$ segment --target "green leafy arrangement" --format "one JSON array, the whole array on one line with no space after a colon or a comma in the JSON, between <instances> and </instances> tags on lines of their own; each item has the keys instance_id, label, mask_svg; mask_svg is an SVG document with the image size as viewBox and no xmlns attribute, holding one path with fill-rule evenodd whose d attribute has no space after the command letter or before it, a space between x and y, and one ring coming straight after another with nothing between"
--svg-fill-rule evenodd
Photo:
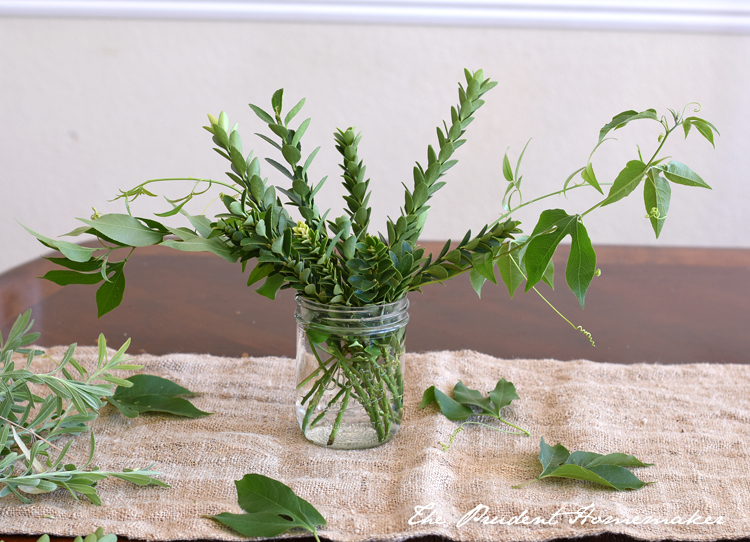
<instances>
[{"instance_id":1,"label":"green leafy arrangement","mask_svg":"<svg viewBox=\"0 0 750 542\"><path fill-rule=\"evenodd\" d=\"M114 396L114 386L131 387L132 383L111 374L116 370L135 370L143 367L129 364L124 356L129 340L109 359L103 334L99 338L97 367L89 372L74 357L76 345L70 345L55 369L46 373L33 373L30 368L35 356L47 354L27 347L39 337L39 333L29 333L33 323L28 310L16 320L4 342L0 333L0 498L12 494L25 503L32 502L27 495L51 492L61 488L67 490L77 501L79 493L95 504L102 504L96 489L97 482L108 477L118 478L140 485L169 486L155 478L160 474L149 467L141 469L126 469L122 472L105 472L92 465L95 449L95 437L91 431L89 456L80 467L64 461L74 440L69 438L61 448L54 443L65 437L77 435L89 430L87 423L95 419L104 403L101 398ZM18 367L13 359L13 353L26 355L26 364ZM38 395L40 388L49 392L46 396Z\"/></svg>"},{"instance_id":2,"label":"green leafy arrangement","mask_svg":"<svg viewBox=\"0 0 750 542\"><path fill-rule=\"evenodd\" d=\"M480 391L468 388L460 381L454 386L452 398L434 386L429 387L423 394L419 408L422 409L431 404L436 403L444 416L453 421L463 421L472 416L489 416L519 431L509 431L477 421L465 421L452 433L448 444L441 444L444 452L450 447L456 436L466 424L473 424L485 426L498 431L512 434L530 436L528 431L508 421L501 416L500 411L511 404L513 400L519 399L514 384L501 378L488 396L484 396Z\"/></svg>"},{"instance_id":3,"label":"green leafy arrangement","mask_svg":"<svg viewBox=\"0 0 750 542\"><path fill-rule=\"evenodd\" d=\"M317 527L327 524L325 518L307 501L297 496L292 489L280 482L259 474L247 474L240 480L235 481L238 495L238 505L248 513L242 514L222 513L211 517L245 536L270 538L277 536L291 529L300 528L309 531L314 537L319 542Z\"/></svg>"},{"instance_id":4,"label":"green leafy arrangement","mask_svg":"<svg viewBox=\"0 0 750 542\"><path fill-rule=\"evenodd\" d=\"M283 115L283 88L272 95L270 112L256 105L249 105L274 136L256 134L277 153L279 160L265 157L265 162L285 179L285 186L274 186L262 172L260 159L251 151L246 154L236 124L232 126L225 112L209 118L209 125L204 127L211 135L215 151L229 162L228 181L183 177L148 180L114 198L124 200L127 214L101 214L79 219L84 225L66 235L94 235L100 244L93 249L28 231L46 246L62 254L49 260L62 267L43 276L58 284L99 284L96 294L99 317L121 304L125 287L125 265L137 247L160 245L184 251L209 251L232 263L255 262L247 281L248 287L264 281L255 291L273 300L280 289L293 288L299 296L332 308L380 305L401 300L409 293L467 272L478 295L486 281L497 283L496 266L511 295L525 280L527 292L541 281L554 285L553 255L561 240L570 235L572 242L566 268L566 282L583 307L589 283L597 273L596 256L583 220L588 213L623 199L643 183L645 207L657 238L669 211L672 184L710 188L689 166L659 156L671 134L681 128L686 137L693 128L713 145L716 128L706 120L669 109L671 116L658 116L654 109L619 113L599 131L597 144L583 167L569 175L561 190L524 202L522 196L521 154L514 170L506 153L501 171L507 184L501 216L473 234L471 229L456 244L449 240L438 254L427 253L418 243L427 217L430 199L445 185L444 176L457 162L453 155L465 142L464 135L484 102L483 95L497 85L482 72L465 70L466 83L458 85L458 103L450 109L449 119L437 127L437 146L427 146L427 160L413 167L413 184L405 187L403 204L396 219L387 218L383 232L370 233L370 180L358 151L361 137L352 127L334 132L335 147L341 156L342 182L346 192L344 214L332 220L316 206L315 199L327 178L311 181L311 166L320 147L305 155L301 143L311 119L292 125L305 103L304 98ZM312 383L320 388L324 380L342 383L342 396L322 406L316 390L306 396L299 406L307 411L341 411L341 405L369 405L387 396L386 409L373 407L367 413L382 443L398 423L403 380L398 360L403 353L403 343L396 335L373 339L346 332L350 322L341 325L341 333L328 333L323 341L309 344L321 363ZM656 149L648 159L639 151L610 184L600 181L595 174L591 158L612 132L638 120L652 121L660 128ZM578 215L559 209L544 209L530 235L524 236L511 214L524 206L586 186L598 191L604 199ZM150 185L174 181L192 182L192 189L183 197L169 200L170 209L155 215L159 219L183 214L190 226L173 227L160 221L131 214L131 202L142 196L155 197ZM214 186L222 188L220 198L227 211L210 218L188 213L185 205ZM363 374L382 374L384 378L366 379ZM335 427L330 429L329 444L335 443ZM611 185L605 197L602 186Z\"/></svg>"},{"instance_id":5,"label":"green leafy arrangement","mask_svg":"<svg viewBox=\"0 0 750 542\"><path fill-rule=\"evenodd\" d=\"M118 386L113 395L106 399L128 418L134 418L141 414L148 412L163 412L190 418L196 418L212 414L200 410L182 396L193 397L195 393L167 379L152 375L138 374L125 379L130 383L129 387Z\"/></svg>"},{"instance_id":6,"label":"green leafy arrangement","mask_svg":"<svg viewBox=\"0 0 750 542\"><path fill-rule=\"evenodd\" d=\"M642 462L634 456L621 453L614 453L606 455L590 452L577 451L570 453L561 443L551 447L541 438L539 460L542 466L542 473L530 482L513 487L517 489L535 481L555 477L566 478L587 481L603 485L616 490L637 489L656 482L644 482L624 467L646 467L654 465Z\"/></svg>"}]
</instances>

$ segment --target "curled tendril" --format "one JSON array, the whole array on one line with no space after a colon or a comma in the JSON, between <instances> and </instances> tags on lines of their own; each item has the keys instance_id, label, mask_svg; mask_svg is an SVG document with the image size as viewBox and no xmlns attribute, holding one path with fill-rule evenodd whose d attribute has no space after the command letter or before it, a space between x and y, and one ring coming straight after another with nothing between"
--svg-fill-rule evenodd
<instances>
[{"instance_id":1,"label":"curled tendril","mask_svg":"<svg viewBox=\"0 0 750 542\"><path fill-rule=\"evenodd\" d=\"M658 208L657 207L653 207L649 212L649 213L645 215L645 218L649 219L653 218L659 220L665 220L667 217L667 215L662 215Z\"/></svg>"},{"instance_id":2,"label":"curled tendril","mask_svg":"<svg viewBox=\"0 0 750 542\"><path fill-rule=\"evenodd\" d=\"M447 444L440 442L438 443L442 446L442 451L445 452L451 447L457 434L463 429L464 425L465 424L461 424L451 435L448 443Z\"/></svg>"},{"instance_id":3,"label":"curled tendril","mask_svg":"<svg viewBox=\"0 0 750 542\"><path fill-rule=\"evenodd\" d=\"M591 334L585 329L581 326L580 325L575 327L575 329L579 331L585 335L589 340L592 346L595 347L595 343L593 338Z\"/></svg>"},{"instance_id":4,"label":"curled tendril","mask_svg":"<svg viewBox=\"0 0 750 542\"><path fill-rule=\"evenodd\" d=\"M684 117L685 110L690 106L693 105L697 106L693 110L694 113L697 113L701 111L701 107L700 103L696 102L689 102L683 109L682 113Z\"/></svg>"}]
</instances>

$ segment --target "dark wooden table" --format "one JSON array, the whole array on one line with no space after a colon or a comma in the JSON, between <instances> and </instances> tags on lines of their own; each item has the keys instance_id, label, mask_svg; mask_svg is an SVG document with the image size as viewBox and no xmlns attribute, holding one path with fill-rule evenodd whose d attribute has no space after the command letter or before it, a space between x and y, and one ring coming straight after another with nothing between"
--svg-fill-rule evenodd
<instances>
[{"instance_id":1,"label":"dark wooden table","mask_svg":"<svg viewBox=\"0 0 750 542\"><path fill-rule=\"evenodd\" d=\"M589 288L586 307L583 311L564 283L564 264L558 257L556 291L543 286L540 290L573 324L582 326L591 333L597 345L593 348L586 337L566 323L533 292L524 295L520 288L512 301L504 285L485 284L481 301L472 290L467 275L412 295L406 349L416 351L472 349L503 358L532 358L579 359L623 363L649 362L664 363L748 363L750 346L748 315L750 308L750 250L618 247L597 247L598 265L602 271ZM273 303L245 287L247 275L213 255L177 252L156 246L137 250L126 267L127 284L123 306L97 320L93 287L69 286L62 288L37 278L53 267L41 258L0 275L0 327L5 333L17 315L30 308L43 346L69 344L94 345L100 332L106 335L110 347L117 347L131 337L130 353L202 352L226 356L295 355L294 293L284 290ZM612 535L603 537L583 537L583 541L632 540L627 537ZM8 542L29 542L36 537L3 536L0 524L0 538ZM439 250L440 243L425 243L428 249Z\"/></svg>"}]
</instances>

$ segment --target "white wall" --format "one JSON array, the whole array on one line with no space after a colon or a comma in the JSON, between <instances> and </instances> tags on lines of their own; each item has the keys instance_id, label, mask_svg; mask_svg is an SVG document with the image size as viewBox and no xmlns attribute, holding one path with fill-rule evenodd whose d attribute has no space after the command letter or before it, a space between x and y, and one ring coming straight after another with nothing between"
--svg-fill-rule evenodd
<instances>
[{"instance_id":1,"label":"white wall","mask_svg":"<svg viewBox=\"0 0 750 542\"><path fill-rule=\"evenodd\" d=\"M58 235L79 226L74 217L89 217L93 205L103 212L121 212L121 203L107 203L119 190L151 178L182 175L221 178L226 168L222 159L211 150L210 135L202 129L206 113L224 110L240 125L245 145L271 157L273 149L252 134L265 128L246 106L249 101L266 107L275 88L285 87L288 107L304 96L308 102L299 119L314 119L304 139L304 151L323 145L312 170L314 176L330 175L318 204L340 213L337 156L330 137L335 127L357 126L364 134L360 149L372 182L375 229L380 228L386 214L396 215L415 160L424 161L426 144L436 142L435 126L449 116L463 68L481 68L499 83L467 134L468 143L455 155L460 161L446 179L450 182L435 198L424 239L457 238L497 217L504 188L500 166L506 147L515 158L528 138L533 138L525 157L524 182L528 198L560 187L568 174L584 164L602 125L624 109L681 108L693 100L702 103L701 115L722 131L715 150L696 134L686 141L678 134L666 152L691 166L715 189L711 191L678 186L673 189L672 206L659 243L666 245L750 247L744 226L750 194L750 145L748 89L750 85L750 36L738 34L535 29L483 27L250 22L26 18L0 17L0 273L45 251L15 220L50 236ZM594 244L650 244L654 240L640 194L586 217ZM600 181L612 180L621 166L635 155L638 142L649 156L656 144L657 125L643 121L617 133L619 141L606 143L594 164ZM598 200L583 190L547 202L581 212ZM267 165L264 173L283 186L285 180ZM533 229L534 216L523 215L526 230ZM166 209L137 203L135 210Z\"/></svg>"}]
</instances>

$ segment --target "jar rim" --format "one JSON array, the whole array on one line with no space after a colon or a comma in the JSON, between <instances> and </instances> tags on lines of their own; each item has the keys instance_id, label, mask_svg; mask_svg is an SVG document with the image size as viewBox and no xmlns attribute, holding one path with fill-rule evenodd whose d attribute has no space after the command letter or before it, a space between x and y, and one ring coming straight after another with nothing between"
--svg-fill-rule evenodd
<instances>
[{"instance_id":1,"label":"jar rim","mask_svg":"<svg viewBox=\"0 0 750 542\"><path fill-rule=\"evenodd\" d=\"M347 328L354 324L366 327L369 333L385 332L403 327L409 320L408 310L409 302L406 296L394 302L356 307L318 303L298 294L295 298L297 305L295 312L295 318L300 325L311 325L319 330L334 333L340 333L342 329Z\"/></svg>"},{"instance_id":2,"label":"jar rim","mask_svg":"<svg viewBox=\"0 0 750 542\"><path fill-rule=\"evenodd\" d=\"M298 306L302 306L315 310L330 310L358 312L368 312L376 308L384 309L407 310L409 306L408 296L405 296L395 301L387 303L378 303L360 306L351 306L335 304L328 304L314 301L306 297L299 293L295 294L295 300Z\"/></svg>"}]
</instances>

